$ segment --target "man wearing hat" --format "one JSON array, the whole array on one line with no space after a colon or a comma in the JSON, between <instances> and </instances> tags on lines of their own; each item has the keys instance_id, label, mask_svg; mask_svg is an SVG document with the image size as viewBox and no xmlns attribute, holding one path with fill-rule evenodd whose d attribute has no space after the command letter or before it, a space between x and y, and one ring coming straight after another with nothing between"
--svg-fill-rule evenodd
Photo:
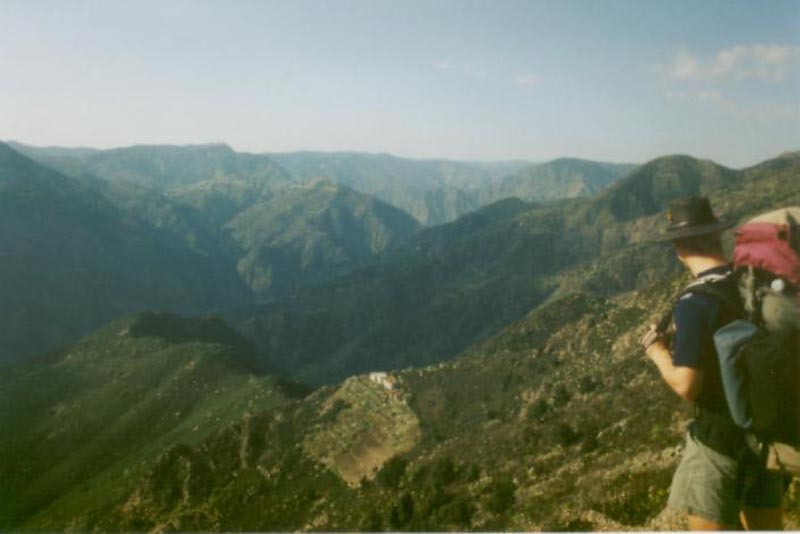
<instances>
[{"instance_id":1,"label":"man wearing hat","mask_svg":"<svg viewBox=\"0 0 800 534\"><path fill-rule=\"evenodd\" d=\"M687 513L690 530L734 530L741 525L748 529L780 530L782 526L781 502L784 486L781 477L768 474L748 446L744 432L732 421L725 398L713 336L717 329L740 316L738 289L722 247L721 232L734 224L717 219L706 197L688 197L672 201L668 214L669 226L662 234L662 239L671 241L679 260L696 278L681 294L673 310L675 333L670 349L665 335L652 325L642 341L647 356L656 364L663 379L676 394L694 404L695 419L689 425L685 450L670 489L669 506ZM714 291L691 290L702 284L714 285Z\"/></svg>"}]
</instances>

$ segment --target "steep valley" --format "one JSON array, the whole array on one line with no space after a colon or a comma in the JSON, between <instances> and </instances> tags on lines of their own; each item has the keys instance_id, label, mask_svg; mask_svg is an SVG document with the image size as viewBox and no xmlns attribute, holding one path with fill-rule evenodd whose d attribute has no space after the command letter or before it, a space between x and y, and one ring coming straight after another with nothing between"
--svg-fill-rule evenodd
<instances>
[{"instance_id":1,"label":"steep valley","mask_svg":"<svg viewBox=\"0 0 800 534\"><path fill-rule=\"evenodd\" d=\"M19 191L62 196L63 206L95 204L82 220L77 208L45 229L62 224L89 230L95 217L120 235L98 243L107 248L130 235L151 237L201 261L171 275L185 282L210 279L198 265L232 268L229 259L247 249L259 255L278 241L310 256L340 246L360 261L329 277L318 275L261 305L246 297L225 306L222 315L187 318L154 310L86 322L94 333L55 349L4 367L0 383L0 427L11 430L0 437L0 531L204 531L677 530L686 526L664 509L668 484L678 459L690 408L669 391L637 344L644 325L665 312L687 278L667 245L652 240L663 225L662 210L671 198L690 193L708 194L719 215L738 221L780 205L800 205L800 154L793 152L741 171L682 156L660 157L590 197L539 203L507 198L441 226L419 229L413 219L378 201L326 181L228 196L225 205L214 203L232 182L220 179L180 185L192 202L136 184L70 178L0 149L0 195L22 220ZM800 528L800 483L795 479L786 495L787 528ZM68 254L72 241L58 248L39 236L37 255ZM56 317L82 314L78 297L50 311ZM21 240L5 231L4 252L20 261ZM334 236L351 234L366 229L354 250ZM312 222L323 220L342 231L316 235ZM43 215L16 227L32 235ZM224 263L210 261L219 249L234 250ZM97 298L114 298L116 288L108 285ZM32 337L43 320L26 319ZM274 236L259 224L273 217Z\"/></svg>"}]
</instances>

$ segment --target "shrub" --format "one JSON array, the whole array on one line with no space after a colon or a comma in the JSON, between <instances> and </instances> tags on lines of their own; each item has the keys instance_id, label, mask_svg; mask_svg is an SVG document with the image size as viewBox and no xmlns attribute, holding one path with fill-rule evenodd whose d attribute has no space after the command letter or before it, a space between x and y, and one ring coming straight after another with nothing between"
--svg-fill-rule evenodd
<instances>
[{"instance_id":1,"label":"shrub","mask_svg":"<svg viewBox=\"0 0 800 534\"><path fill-rule=\"evenodd\" d=\"M386 462L376 476L376 481L381 485L387 488L395 489L398 488L405 474L407 468L408 462L403 458L396 456Z\"/></svg>"},{"instance_id":2,"label":"shrub","mask_svg":"<svg viewBox=\"0 0 800 534\"><path fill-rule=\"evenodd\" d=\"M552 402L555 407L560 407L566 405L569 401L573 395L569 391L564 384L559 384L555 389L552 396Z\"/></svg>"},{"instance_id":3,"label":"shrub","mask_svg":"<svg viewBox=\"0 0 800 534\"><path fill-rule=\"evenodd\" d=\"M450 484L456 480L458 476L458 471L455 464L451 458L445 455L437 460L433 467L432 474L432 481L435 485L446 486Z\"/></svg>"},{"instance_id":4,"label":"shrub","mask_svg":"<svg viewBox=\"0 0 800 534\"><path fill-rule=\"evenodd\" d=\"M446 527L454 527L458 529L465 530L470 528L472 518L475 512L475 508L468 496L460 494L455 496L446 504L438 510L435 516L435 521L439 528Z\"/></svg>"},{"instance_id":5,"label":"shrub","mask_svg":"<svg viewBox=\"0 0 800 534\"><path fill-rule=\"evenodd\" d=\"M480 468L478 464L473 463L467 468L466 477L467 482L473 482L478 480L480 476Z\"/></svg>"},{"instance_id":6,"label":"shrub","mask_svg":"<svg viewBox=\"0 0 800 534\"><path fill-rule=\"evenodd\" d=\"M547 414L550 409L548 403L543 399L538 399L532 403L528 410L527 415L529 421L538 420Z\"/></svg>"},{"instance_id":7,"label":"shrub","mask_svg":"<svg viewBox=\"0 0 800 534\"><path fill-rule=\"evenodd\" d=\"M589 453L596 450L599 446L599 441L596 433L592 433L592 434L586 437L581 445L581 452L585 453Z\"/></svg>"},{"instance_id":8,"label":"shrub","mask_svg":"<svg viewBox=\"0 0 800 534\"><path fill-rule=\"evenodd\" d=\"M506 478L493 482L488 489L489 496L487 504L487 508L492 512L498 514L505 513L515 502L516 486L512 479Z\"/></svg>"},{"instance_id":9,"label":"shrub","mask_svg":"<svg viewBox=\"0 0 800 534\"><path fill-rule=\"evenodd\" d=\"M586 532L595 530L594 524L588 521L578 518L569 520L563 523L559 522L545 528L546 531L557 532Z\"/></svg>"},{"instance_id":10,"label":"shrub","mask_svg":"<svg viewBox=\"0 0 800 534\"><path fill-rule=\"evenodd\" d=\"M400 529L409 525L413 519L414 513L414 500L411 494L407 492L402 494L397 503L391 508L388 521L391 528Z\"/></svg>"},{"instance_id":11,"label":"shrub","mask_svg":"<svg viewBox=\"0 0 800 534\"><path fill-rule=\"evenodd\" d=\"M362 521L360 526L360 530L368 532L377 532L383 530L383 522L380 513L374 509L370 509L367 514Z\"/></svg>"},{"instance_id":12,"label":"shrub","mask_svg":"<svg viewBox=\"0 0 800 534\"><path fill-rule=\"evenodd\" d=\"M590 375L585 375L579 380L578 387L578 391L583 394L592 392L596 390L599 384L595 378Z\"/></svg>"},{"instance_id":13,"label":"shrub","mask_svg":"<svg viewBox=\"0 0 800 534\"><path fill-rule=\"evenodd\" d=\"M566 423L559 423L555 430L555 438L556 442L565 447L568 447L577 443L582 439L582 435L576 430Z\"/></svg>"},{"instance_id":14,"label":"shrub","mask_svg":"<svg viewBox=\"0 0 800 534\"><path fill-rule=\"evenodd\" d=\"M618 494L600 504L599 510L605 515L624 525L631 526L642 526L650 519L658 514L666 504L669 486L672 474L672 469L660 470L662 471L630 474L625 474L613 482L608 489L608 493L613 493L616 487Z\"/></svg>"}]
</instances>

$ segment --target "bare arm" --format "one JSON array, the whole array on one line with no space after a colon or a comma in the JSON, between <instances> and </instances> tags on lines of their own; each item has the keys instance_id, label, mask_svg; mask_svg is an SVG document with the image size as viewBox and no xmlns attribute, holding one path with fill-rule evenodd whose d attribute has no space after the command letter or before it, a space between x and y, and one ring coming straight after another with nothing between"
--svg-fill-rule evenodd
<instances>
[{"instance_id":1,"label":"bare arm","mask_svg":"<svg viewBox=\"0 0 800 534\"><path fill-rule=\"evenodd\" d=\"M672 390L682 398L689 401L695 400L699 395L701 391L702 381L702 371L691 367L675 366L672 361L672 356L664 341L659 339L655 341L647 347L646 352L647 356L656 364L663 379Z\"/></svg>"}]
</instances>

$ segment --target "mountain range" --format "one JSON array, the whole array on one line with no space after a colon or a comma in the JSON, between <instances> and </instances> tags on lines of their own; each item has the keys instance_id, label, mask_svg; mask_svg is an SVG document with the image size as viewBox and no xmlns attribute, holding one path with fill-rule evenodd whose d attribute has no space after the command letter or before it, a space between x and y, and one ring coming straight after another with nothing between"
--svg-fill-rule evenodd
<instances>
[{"instance_id":1,"label":"mountain range","mask_svg":"<svg viewBox=\"0 0 800 534\"><path fill-rule=\"evenodd\" d=\"M205 255L169 233L158 231L138 217L127 213L92 187L36 163L0 143L0 257L0 281L0 356L7 360L57 347L116 317L141 309L168 308L185 313L224 308L242 302L248 294L245 284L218 258Z\"/></svg>"},{"instance_id":2,"label":"mountain range","mask_svg":"<svg viewBox=\"0 0 800 534\"><path fill-rule=\"evenodd\" d=\"M666 245L646 241L656 233L657 215L672 198L685 194L708 193L738 184L747 185L759 176L759 168L737 171L681 155L656 159L594 197L531 205L515 198L499 202L446 225L425 229L409 239L373 267L300 292L291 301L272 304L228 318L263 348L277 367L308 383L335 382L354 373L429 364L447 360L561 292L591 287L602 295L638 289L678 273L681 266L668 260L672 251ZM616 270L595 268L597 262L616 262ZM317 334L311 338L302 334L313 326Z\"/></svg>"},{"instance_id":3,"label":"mountain range","mask_svg":"<svg viewBox=\"0 0 800 534\"><path fill-rule=\"evenodd\" d=\"M405 210L425 225L436 225L452 221L481 207L503 199L515 197L528 201L533 201L590 196L635 169L635 164L611 164L568 158L540 164L525 161L471 162L440 160L415 160L384 154L302 152L290 153L273 153L269 155L294 176L302 180L324 177L381 199Z\"/></svg>"},{"instance_id":4,"label":"mountain range","mask_svg":"<svg viewBox=\"0 0 800 534\"><path fill-rule=\"evenodd\" d=\"M225 144L183 146L138 146L107 150L36 147L10 142L12 148L69 176L96 176L112 182L126 182L163 190L169 190L212 181L218 189L221 182L243 189L273 189L291 182L304 184L324 179L382 200L410 214L423 225L436 225L452 221L465 214L499 200L516 197L529 201L590 196L635 169L637 165L594 162L572 158L564 158L544 163L521 161L488 162L408 159L387 154L303 152L255 154L235 152Z\"/></svg>"},{"instance_id":5,"label":"mountain range","mask_svg":"<svg viewBox=\"0 0 800 534\"><path fill-rule=\"evenodd\" d=\"M741 171L685 156L660 157L582 197L555 200L510 198L486 205L449 223L425 228L395 207L329 179L299 180L288 171L254 182L236 175L173 179L164 187L136 178L114 179L82 171L65 175L0 144L0 251L7 259L0 302L20 303L0 309L6 329L0 336L2 351L27 357L4 368L0 388L0 426L13 430L0 437L0 529L110 531L228 530L571 530L684 529L680 519L662 511L689 410L664 386L637 346L643 325L667 310L686 277L667 245L653 240L663 226L663 210L671 199L686 194L707 194L719 216L739 221L774 207L800 204L800 153L788 153ZM786 496L787 527L800 527L797 480ZM96 158L101 151L47 149L47 157ZM65 347L31 357L55 338ZM194 314L190 319L163 311L136 312L149 307ZM112 319L87 337L70 341ZM60 338L47 331L61 324ZM226 319L199 316L212 311Z\"/></svg>"},{"instance_id":6,"label":"mountain range","mask_svg":"<svg viewBox=\"0 0 800 534\"><path fill-rule=\"evenodd\" d=\"M122 314L145 309L164 309L183 314L246 308L252 302L268 302L293 295L303 288L371 265L419 230L421 225L400 209L347 185L366 188L388 184L396 173L404 173L392 182L398 187L426 191L425 195L447 196L439 186L479 189L506 173L524 166L519 162L493 164L406 160L389 156L296 154L288 160L318 167L330 158L341 162L332 180L292 175L268 156L238 153L223 144L184 146L137 146L108 150L34 147L15 143L2 146L2 176L9 184L2 199L8 206L7 244L0 251L13 257L4 267L7 273L0 319L6 330L0 337L0 362L59 346ZM51 196L53 187L69 193L63 198L29 207L27 195ZM92 220L87 203L100 210ZM36 182L25 177L34 175L49 176ZM71 228L65 239L55 237ZM48 325L44 330L35 325L40 321Z\"/></svg>"},{"instance_id":7,"label":"mountain range","mask_svg":"<svg viewBox=\"0 0 800 534\"><path fill-rule=\"evenodd\" d=\"M347 188L322 181L306 184L286 183L287 175L266 158L245 158L242 164L234 152L215 146L200 150L193 147L139 147L113 152L112 158L102 151L78 152L93 158L87 168L71 177L28 158L0 143L0 178L3 233L0 237L2 285L0 289L0 361L7 361L57 347L121 315L140 310L165 309L180 313L212 312L291 294L296 286L332 277L366 263L418 229L419 223L399 209ZM164 181L178 186L152 187L159 180L148 176L149 169L161 169L166 176L185 161L192 162L199 152L204 158L181 177ZM110 180L87 172L109 170ZM197 169L207 162L209 166L203 174Z\"/></svg>"}]
</instances>

